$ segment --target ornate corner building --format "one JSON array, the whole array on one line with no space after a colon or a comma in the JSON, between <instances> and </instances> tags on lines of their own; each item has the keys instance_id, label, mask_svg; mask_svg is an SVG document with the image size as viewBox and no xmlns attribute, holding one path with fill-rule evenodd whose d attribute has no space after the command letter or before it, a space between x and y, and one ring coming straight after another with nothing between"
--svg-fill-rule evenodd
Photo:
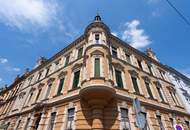
<instances>
[{"instance_id":1,"label":"ornate corner building","mask_svg":"<svg viewBox=\"0 0 190 130\"><path fill-rule=\"evenodd\" d=\"M27 72L20 77L17 77L14 82L8 87L0 92L0 129L9 130L138 130L136 123L136 117L133 105L133 99L138 98L141 103L142 114L146 117L146 128L143 130L174 130L174 124L181 124L185 130L190 130L189 122L190 116L180 97L176 92L175 86L168 76L168 68L160 63L150 48L146 53L141 52L131 46L110 33L110 29L102 22L101 18L98 14L92 23L87 26L82 36L81 36L72 43L49 59L40 58L36 67L32 70Z\"/></svg>"}]
</instances>

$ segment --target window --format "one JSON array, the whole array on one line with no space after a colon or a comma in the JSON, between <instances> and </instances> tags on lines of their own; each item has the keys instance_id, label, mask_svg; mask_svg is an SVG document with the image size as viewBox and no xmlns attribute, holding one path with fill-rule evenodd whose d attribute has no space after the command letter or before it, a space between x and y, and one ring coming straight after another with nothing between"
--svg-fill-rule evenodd
<instances>
[{"instance_id":1,"label":"window","mask_svg":"<svg viewBox=\"0 0 190 130\"><path fill-rule=\"evenodd\" d=\"M41 78L42 74L42 72L39 72L38 77L38 82Z\"/></svg>"},{"instance_id":2,"label":"window","mask_svg":"<svg viewBox=\"0 0 190 130\"><path fill-rule=\"evenodd\" d=\"M48 84L48 89L46 93L45 99L48 98L49 95L51 91L52 84Z\"/></svg>"},{"instance_id":3,"label":"window","mask_svg":"<svg viewBox=\"0 0 190 130\"><path fill-rule=\"evenodd\" d=\"M69 54L67 57L66 55L65 66L67 66L68 65L70 58Z\"/></svg>"},{"instance_id":4,"label":"window","mask_svg":"<svg viewBox=\"0 0 190 130\"><path fill-rule=\"evenodd\" d=\"M24 128L24 130L27 130L30 120L30 118L28 118Z\"/></svg>"},{"instance_id":5,"label":"window","mask_svg":"<svg viewBox=\"0 0 190 130\"><path fill-rule=\"evenodd\" d=\"M174 122L173 118L169 118L170 121L173 129L174 126Z\"/></svg>"},{"instance_id":6,"label":"window","mask_svg":"<svg viewBox=\"0 0 190 130\"><path fill-rule=\"evenodd\" d=\"M143 68L140 60L137 60L139 68L142 70L143 70Z\"/></svg>"},{"instance_id":7,"label":"window","mask_svg":"<svg viewBox=\"0 0 190 130\"><path fill-rule=\"evenodd\" d=\"M60 61L59 60L55 62L55 69L56 71L59 67Z\"/></svg>"},{"instance_id":8,"label":"window","mask_svg":"<svg viewBox=\"0 0 190 130\"><path fill-rule=\"evenodd\" d=\"M188 129L186 130L190 130L190 122L189 121L185 121L186 124Z\"/></svg>"},{"instance_id":9,"label":"window","mask_svg":"<svg viewBox=\"0 0 190 130\"><path fill-rule=\"evenodd\" d=\"M95 64L94 68L95 66L94 70L95 68L94 73L95 78L96 77L100 77L100 58L95 58Z\"/></svg>"},{"instance_id":10,"label":"window","mask_svg":"<svg viewBox=\"0 0 190 130\"><path fill-rule=\"evenodd\" d=\"M32 100L33 92L31 92L28 100L28 103L30 103L31 98Z\"/></svg>"},{"instance_id":11,"label":"window","mask_svg":"<svg viewBox=\"0 0 190 130\"><path fill-rule=\"evenodd\" d=\"M137 78L132 76L131 78L132 80L133 86L135 90L135 93L140 94L139 88L138 87Z\"/></svg>"},{"instance_id":12,"label":"window","mask_svg":"<svg viewBox=\"0 0 190 130\"><path fill-rule=\"evenodd\" d=\"M11 122L8 122L5 128L4 129L4 130L8 130L10 123Z\"/></svg>"},{"instance_id":13,"label":"window","mask_svg":"<svg viewBox=\"0 0 190 130\"><path fill-rule=\"evenodd\" d=\"M83 53L83 47L82 46L79 50L78 48L78 58L81 58Z\"/></svg>"},{"instance_id":14,"label":"window","mask_svg":"<svg viewBox=\"0 0 190 130\"><path fill-rule=\"evenodd\" d=\"M172 98L172 99L176 105L180 105L179 104L178 100L175 94L175 92L171 92L170 90L170 94Z\"/></svg>"},{"instance_id":15,"label":"window","mask_svg":"<svg viewBox=\"0 0 190 130\"><path fill-rule=\"evenodd\" d=\"M50 68L49 66L46 70L45 78L47 76L48 76L50 69Z\"/></svg>"},{"instance_id":16,"label":"window","mask_svg":"<svg viewBox=\"0 0 190 130\"><path fill-rule=\"evenodd\" d=\"M156 118L157 116L157 120L159 124L160 128L160 130L165 130L161 119L161 116L157 115Z\"/></svg>"},{"instance_id":17,"label":"window","mask_svg":"<svg viewBox=\"0 0 190 130\"><path fill-rule=\"evenodd\" d=\"M18 121L18 122L15 130L18 130L21 122L21 120Z\"/></svg>"},{"instance_id":18,"label":"window","mask_svg":"<svg viewBox=\"0 0 190 130\"><path fill-rule=\"evenodd\" d=\"M147 114L143 112L142 113L144 116L146 120L145 128L141 130L150 130L147 119Z\"/></svg>"},{"instance_id":19,"label":"window","mask_svg":"<svg viewBox=\"0 0 190 130\"><path fill-rule=\"evenodd\" d=\"M39 99L42 89L39 89L35 102L36 101Z\"/></svg>"},{"instance_id":20,"label":"window","mask_svg":"<svg viewBox=\"0 0 190 130\"><path fill-rule=\"evenodd\" d=\"M30 85L32 81L33 77L30 77L28 80L28 85Z\"/></svg>"},{"instance_id":21,"label":"window","mask_svg":"<svg viewBox=\"0 0 190 130\"><path fill-rule=\"evenodd\" d=\"M74 112L75 114L75 110L73 107L72 109L68 109L68 113L67 122L67 130L73 130L74 128L74 114L75 116Z\"/></svg>"},{"instance_id":22,"label":"window","mask_svg":"<svg viewBox=\"0 0 190 130\"><path fill-rule=\"evenodd\" d=\"M148 68L151 75L153 75L152 68L151 70L151 65L148 65Z\"/></svg>"},{"instance_id":23,"label":"window","mask_svg":"<svg viewBox=\"0 0 190 130\"><path fill-rule=\"evenodd\" d=\"M130 130L130 123L128 115L128 110L123 108L119 109L121 110L121 126L122 130Z\"/></svg>"},{"instance_id":24,"label":"window","mask_svg":"<svg viewBox=\"0 0 190 130\"><path fill-rule=\"evenodd\" d=\"M48 127L48 130L53 130L55 120L56 116L56 112L54 112L50 114L52 115L51 116Z\"/></svg>"},{"instance_id":25,"label":"window","mask_svg":"<svg viewBox=\"0 0 190 130\"><path fill-rule=\"evenodd\" d=\"M156 87L160 97L163 102L165 102L162 92L160 87Z\"/></svg>"},{"instance_id":26,"label":"window","mask_svg":"<svg viewBox=\"0 0 190 130\"><path fill-rule=\"evenodd\" d=\"M115 70L116 79L117 85L117 87L122 88L123 88L123 84L121 71L117 70Z\"/></svg>"},{"instance_id":27,"label":"window","mask_svg":"<svg viewBox=\"0 0 190 130\"><path fill-rule=\"evenodd\" d=\"M127 53L125 53L126 59L127 62L130 63L131 63L130 59L130 55Z\"/></svg>"},{"instance_id":28,"label":"window","mask_svg":"<svg viewBox=\"0 0 190 130\"><path fill-rule=\"evenodd\" d=\"M117 57L117 48L112 46L112 53L113 57Z\"/></svg>"},{"instance_id":29,"label":"window","mask_svg":"<svg viewBox=\"0 0 190 130\"><path fill-rule=\"evenodd\" d=\"M95 34L95 40L98 45L99 42L99 34Z\"/></svg>"},{"instance_id":30,"label":"window","mask_svg":"<svg viewBox=\"0 0 190 130\"><path fill-rule=\"evenodd\" d=\"M60 79L59 83L58 92L57 90L57 95L60 95L63 88L65 78L61 78L63 79Z\"/></svg>"},{"instance_id":31,"label":"window","mask_svg":"<svg viewBox=\"0 0 190 130\"><path fill-rule=\"evenodd\" d=\"M42 116L41 112L38 116L37 114L36 120L35 118L34 130L37 130L38 129L41 118L41 114Z\"/></svg>"},{"instance_id":32,"label":"window","mask_svg":"<svg viewBox=\"0 0 190 130\"><path fill-rule=\"evenodd\" d=\"M145 85L147 89L147 93L148 92L150 98L153 99L154 99L153 96L150 86L150 83L146 82L145 81Z\"/></svg>"},{"instance_id":33,"label":"window","mask_svg":"<svg viewBox=\"0 0 190 130\"><path fill-rule=\"evenodd\" d=\"M78 87L78 86L80 75L80 71L76 71L74 74L73 86L71 87L76 88Z\"/></svg>"}]
</instances>

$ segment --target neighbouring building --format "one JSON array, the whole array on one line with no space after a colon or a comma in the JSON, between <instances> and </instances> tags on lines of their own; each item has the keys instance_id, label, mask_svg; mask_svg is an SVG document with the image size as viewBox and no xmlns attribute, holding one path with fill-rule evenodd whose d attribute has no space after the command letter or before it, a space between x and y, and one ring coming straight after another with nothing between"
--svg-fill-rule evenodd
<instances>
[{"instance_id":1,"label":"neighbouring building","mask_svg":"<svg viewBox=\"0 0 190 130\"><path fill-rule=\"evenodd\" d=\"M171 82L167 74L168 68L159 62L154 53L149 49L144 53L130 46L130 45L111 34L109 27L103 22L98 14L92 23L87 26L81 36L65 48L49 59L41 57L38 61L34 69L26 72L23 76L17 78L13 84L0 92L0 129L9 130L137 130L135 113L133 107L133 100L136 98L140 99L142 112L146 119L146 128L143 130L174 130L173 125L177 123L182 125L185 130L189 128L190 115L186 110L184 105L176 92L175 84Z\"/></svg>"},{"instance_id":2,"label":"neighbouring building","mask_svg":"<svg viewBox=\"0 0 190 130\"><path fill-rule=\"evenodd\" d=\"M175 86L176 91L181 99L183 103L184 106L189 113L190 113L190 79L173 68L168 66L167 65L168 70L168 74L170 79L173 83Z\"/></svg>"}]
</instances>

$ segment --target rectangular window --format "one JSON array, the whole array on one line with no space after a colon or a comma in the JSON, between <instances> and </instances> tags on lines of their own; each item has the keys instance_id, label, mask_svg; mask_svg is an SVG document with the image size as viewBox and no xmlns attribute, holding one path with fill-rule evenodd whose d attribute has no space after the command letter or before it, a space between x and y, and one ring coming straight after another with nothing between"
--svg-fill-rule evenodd
<instances>
[{"instance_id":1,"label":"rectangular window","mask_svg":"<svg viewBox=\"0 0 190 130\"><path fill-rule=\"evenodd\" d=\"M138 87L137 78L132 76L131 78L132 80L133 86L135 90L135 93L140 94L139 88Z\"/></svg>"},{"instance_id":2,"label":"rectangular window","mask_svg":"<svg viewBox=\"0 0 190 130\"><path fill-rule=\"evenodd\" d=\"M68 109L68 113L67 122L67 130L74 130L74 120L75 110L73 107L72 109Z\"/></svg>"},{"instance_id":3,"label":"rectangular window","mask_svg":"<svg viewBox=\"0 0 190 130\"><path fill-rule=\"evenodd\" d=\"M56 61L55 64L55 70L59 69L59 67L60 61Z\"/></svg>"},{"instance_id":4,"label":"rectangular window","mask_svg":"<svg viewBox=\"0 0 190 130\"><path fill-rule=\"evenodd\" d=\"M156 118L157 116L157 120L159 124L160 128L160 130L165 130L161 119L161 116L157 115Z\"/></svg>"},{"instance_id":5,"label":"rectangular window","mask_svg":"<svg viewBox=\"0 0 190 130\"><path fill-rule=\"evenodd\" d=\"M78 71L74 73L74 75L73 86L71 87L76 88L78 87L78 86L80 75L80 71Z\"/></svg>"},{"instance_id":6,"label":"rectangular window","mask_svg":"<svg viewBox=\"0 0 190 130\"><path fill-rule=\"evenodd\" d=\"M48 88L46 94L45 99L49 97L51 90L52 84L48 84Z\"/></svg>"},{"instance_id":7,"label":"rectangular window","mask_svg":"<svg viewBox=\"0 0 190 130\"><path fill-rule=\"evenodd\" d=\"M4 130L8 130L9 126L10 126L10 122L8 122L5 128L4 129Z\"/></svg>"},{"instance_id":8,"label":"rectangular window","mask_svg":"<svg viewBox=\"0 0 190 130\"><path fill-rule=\"evenodd\" d=\"M24 128L24 130L27 130L30 120L30 118L28 118Z\"/></svg>"},{"instance_id":9,"label":"rectangular window","mask_svg":"<svg viewBox=\"0 0 190 130\"><path fill-rule=\"evenodd\" d=\"M65 62L65 66L67 66L69 64L70 56L68 56L70 55L66 56Z\"/></svg>"},{"instance_id":10,"label":"rectangular window","mask_svg":"<svg viewBox=\"0 0 190 130\"><path fill-rule=\"evenodd\" d=\"M145 85L150 98L153 99L154 99L150 86L150 83L146 82L145 81Z\"/></svg>"},{"instance_id":11,"label":"rectangular window","mask_svg":"<svg viewBox=\"0 0 190 130\"><path fill-rule=\"evenodd\" d=\"M123 88L122 74L121 71L117 70L115 70L116 79L117 85L117 87Z\"/></svg>"},{"instance_id":12,"label":"rectangular window","mask_svg":"<svg viewBox=\"0 0 190 130\"><path fill-rule=\"evenodd\" d=\"M127 53L125 53L126 59L127 62L130 63L131 63L130 59L130 55Z\"/></svg>"},{"instance_id":13,"label":"rectangular window","mask_svg":"<svg viewBox=\"0 0 190 130\"><path fill-rule=\"evenodd\" d=\"M56 116L56 112L52 112L54 113L51 113L50 122L49 120L48 130L53 130L55 120Z\"/></svg>"},{"instance_id":14,"label":"rectangular window","mask_svg":"<svg viewBox=\"0 0 190 130\"><path fill-rule=\"evenodd\" d=\"M139 68L142 70L143 70L143 68L140 60L137 60Z\"/></svg>"},{"instance_id":15,"label":"rectangular window","mask_svg":"<svg viewBox=\"0 0 190 130\"><path fill-rule=\"evenodd\" d=\"M152 68L151 65L148 65L148 68L151 75L153 75L152 69L150 68Z\"/></svg>"},{"instance_id":16,"label":"rectangular window","mask_svg":"<svg viewBox=\"0 0 190 130\"><path fill-rule=\"evenodd\" d=\"M150 130L147 118L147 114L143 112L142 113L144 116L146 120L145 128L142 130Z\"/></svg>"},{"instance_id":17,"label":"rectangular window","mask_svg":"<svg viewBox=\"0 0 190 130\"><path fill-rule=\"evenodd\" d=\"M36 100L37 102L39 98L41 93L42 89L39 89L35 102Z\"/></svg>"},{"instance_id":18,"label":"rectangular window","mask_svg":"<svg viewBox=\"0 0 190 130\"><path fill-rule=\"evenodd\" d=\"M190 130L190 122L189 121L185 121L185 122L187 126L188 130Z\"/></svg>"},{"instance_id":19,"label":"rectangular window","mask_svg":"<svg viewBox=\"0 0 190 130\"><path fill-rule=\"evenodd\" d=\"M45 78L47 76L48 76L50 68L48 67L46 70Z\"/></svg>"},{"instance_id":20,"label":"rectangular window","mask_svg":"<svg viewBox=\"0 0 190 130\"><path fill-rule=\"evenodd\" d=\"M81 58L83 53L83 47L82 46L79 50L78 48L78 58Z\"/></svg>"},{"instance_id":21,"label":"rectangular window","mask_svg":"<svg viewBox=\"0 0 190 130\"><path fill-rule=\"evenodd\" d=\"M32 100L33 92L31 92L28 100L28 103L30 103L31 98Z\"/></svg>"},{"instance_id":22,"label":"rectangular window","mask_svg":"<svg viewBox=\"0 0 190 130\"><path fill-rule=\"evenodd\" d=\"M18 122L15 130L18 130L20 126L21 120L18 121Z\"/></svg>"},{"instance_id":23,"label":"rectangular window","mask_svg":"<svg viewBox=\"0 0 190 130\"><path fill-rule=\"evenodd\" d=\"M170 90L170 94L172 98L172 99L176 105L179 105L179 103L175 94L175 92L171 92Z\"/></svg>"},{"instance_id":24,"label":"rectangular window","mask_svg":"<svg viewBox=\"0 0 190 130\"><path fill-rule=\"evenodd\" d=\"M60 78L59 85L57 92L57 95L60 95L62 91L64 84L64 82L65 78L62 78L61 80Z\"/></svg>"},{"instance_id":25,"label":"rectangular window","mask_svg":"<svg viewBox=\"0 0 190 130\"><path fill-rule=\"evenodd\" d=\"M95 78L96 77L100 77L100 59L99 58L95 58L95 66L94 70L95 68L94 73Z\"/></svg>"},{"instance_id":26,"label":"rectangular window","mask_svg":"<svg viewBox=\"0 0 190 130\"><path fill-rule=\"evenodd\" d=\"M95 34L95 39L97 45L99 42L99 34Z\"/></svg>"},{"instance_id":27,"label":"rectangular window","mask_svg":"<svg viewBox=\"0 0 190 130\"><path fill-rule=\"evenodd\" d=\"M171 123L172 128L174 128L174 122L173 118L169 118L169 119Z\"/></svg>"},{"instance_id":28,"label":"rectangular window","mask_svg":"<svg viewBox=\"0 0 190 130\"><path fill-rule=\"evenodd\" d=\"M112 53L113 57L117 57L117 48L112 46Z\"/></svg>"},{"instance_id":29,"label":"rectangular window","mask_svg":"<svg viewBox=\"0 0 190 130\"><path fill-rule=\"evenodd\" d=\"M38 82L41 78L42 74L42 72L39 72L38 77Z\"/></svg>"},{"instance_id":30,"label":"rectangular window","mask_svg":"<svg viewBox=\"0 0 190 130\"><path fill-rule=\"evenodd\" d=\"M35 119L34 130L37 130L38 129L41 118L42 113L41 115L41 113L38 115L37 116Z\"/></svg>"},{"instance_id":31,"label":"rectangular window","mask_svg":"<svg viewBox=\"0 0 190 130\"><path fill-rule=\"evenodd\" d=\"M157 90L162 101L165 102L163 95L161 91L161 88L159 87L157 87Z\"/></svg>"},{"instance_id":32,"label":"rectangular window","mask_svg":"<svg viewBox=\"0 0 190 130\"><path fill-rule=\"evenodd\" d=\"M121 110L121 124L122 130L130 130L130 123L128 115L128 110L123 108L119 109Z\"/></svg>"}]
</instances>

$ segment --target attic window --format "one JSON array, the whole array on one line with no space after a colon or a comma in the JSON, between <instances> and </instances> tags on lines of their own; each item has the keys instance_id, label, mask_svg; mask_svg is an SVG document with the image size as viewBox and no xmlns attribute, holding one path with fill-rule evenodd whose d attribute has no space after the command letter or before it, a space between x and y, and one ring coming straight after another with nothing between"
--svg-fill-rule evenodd
<instances>
[{"instance_id":1,"label":"attic window","mask_svg":"<svg viewBox=\"0 0 190 130\"><path fill-rule=\"evenodd\" d=\"M95 34L95 39L96 43L99 43L99 34Z\"/></svg>"}]
</instances>

